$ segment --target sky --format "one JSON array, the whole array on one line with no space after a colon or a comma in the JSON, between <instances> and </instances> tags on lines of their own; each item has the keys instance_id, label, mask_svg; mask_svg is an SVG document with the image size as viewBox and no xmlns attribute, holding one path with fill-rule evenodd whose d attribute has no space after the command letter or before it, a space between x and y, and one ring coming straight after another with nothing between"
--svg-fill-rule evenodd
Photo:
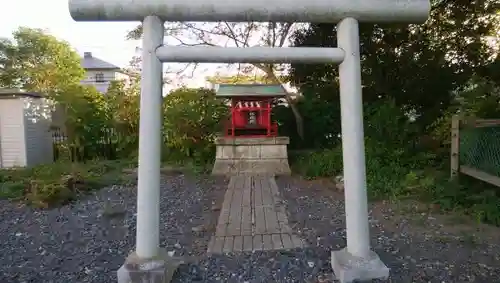
<instances>
[{"instance_id":1,"label":"sky","mask_svg":"<svg viewBox=\"0 0 500 283\"><path fill-rule=\"evenodd\" d=\"M123 23L105 22L75 22L71 17L69 13L67 0L50 0L50 6L48 1L30 0L17 0L9 1L9 5L2 5L2 17L0 27L0 37L11 37L13 31L17 30L19 26L23 26L46 29L49 33L62 40L69 42L78 52L81 56L85 52L92 52L94 56L114 64L121 67L125 67L129 61L136 53L136 49L139 45L139 41L131 41L125 40L125 36L128 30L132 29L140 23L130 22Z\"/></svg>"},{"instance_id":2,"label":"sky","mask_svg":"<svg viewBox=\"0 0 500 283\"><path fill-rule=\"evenodd\" d=\"M125 40L125 36L127 32L137 26L140 22L76 22L70 17L68 6L68 0L51 0L47 1L35 0L16 0L14 1L9 1L8 5L2 5L2 16L0 20L0 37L12 37L12 32L16 30L21 26L33 28L41 28L46 30L51 34L61 40L67 41L82 56L84 52L92 52L93 56L121 67L126 67L133 56L138 54L136 48L140 46L140 41L135 41ZM183 81L191 86L202 86L205 82L204 75L199 75L194 79Z\"/></svg>"}]
</instances>

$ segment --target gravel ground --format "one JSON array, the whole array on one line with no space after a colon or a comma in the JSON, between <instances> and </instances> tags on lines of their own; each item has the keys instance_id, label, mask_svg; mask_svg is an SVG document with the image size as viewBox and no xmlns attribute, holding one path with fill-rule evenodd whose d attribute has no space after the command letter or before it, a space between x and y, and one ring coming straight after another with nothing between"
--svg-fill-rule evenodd
<instances>
[{"instance_id":1,"label":"gravel ground","mask_svg":"<svg viewBox=\"0 0 500 283\"><path fill-rule=\"evenodd\" d=\"M181 266L174 276L173 282L322 282L333 282L329 258L329 251L345 245L345 228L342 195L325 186L289 178L279 178L278 182L288 209L291 227L309 242L309 248L285 252L270 251L206 257L205 250L213 230L225 189L225 180L177 175L165 177L162 190L161 245L179 256L185 256L189 263ZM21 282L116 282L116 271L132 248L135 234L135 188L106 188L71 205L48 211L35 210L0 201L0 283ZM441 217L418 212L400 215L403 210L388 204L377 204L372 207L372 246L392 270L390 282L500 282L500 229L489 227L449 224Z\"/></svg>"},{"instance_id":2,"label":"gravel ground","mask_svg":"<svg viewBox=\"0 0 500 283\"><path fill-rule=\"evenodd\" d=\"M378 203L370 205L371 245L391 270L391 277L388 282L500 282L500 229L484 225L469 223L465 219L452 216L434 215L428 213L428 209L421 209L414 203L399 204ZM345 220L343 194L322 184L289 178L282 178L277 181L287 201L291 225L311 244L323 251L338 249L345 244ZM324 262L328 260L324 253L319 258Z\"/></svg>"},{"instance_id":3,"label":"gravel ground","mask_svg":"<svg viewBox=\"0 0 500 283\"><path fill-rule=\"evenodd\" d=\"M0 201L0 283L29 282L37 283L62 282L66 283L73 282L116 282L116 271L123 263L125 258L134 247L135 234L136 188L110 187L99 191L92 195L85 197L76 203L57 209L43 211L18 206L4 201ZM213 229L218 213L212 209L214 201L223 198L225 190L225 181L198 177L187 177L183 175L164 176L161 195L161 246L170 251L175 251L175 255L196 258L205 254L206 247L210 238L210 234L197 231Z\"/></svg>"}]
</instances>

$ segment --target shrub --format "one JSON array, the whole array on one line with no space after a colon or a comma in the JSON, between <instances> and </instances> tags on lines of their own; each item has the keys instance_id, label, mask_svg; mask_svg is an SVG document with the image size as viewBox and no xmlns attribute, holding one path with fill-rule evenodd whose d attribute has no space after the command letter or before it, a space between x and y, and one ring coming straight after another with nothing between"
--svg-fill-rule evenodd
<instances>
[{"instance_id":1,"label":"shrub","mask_svg":"<svg viewBox=\"0 0 500 283\"><path fill-rule=\"evenodd\" d=\"M309 178L332 176L333 177L342 174L342 152L341 147L336 147L338 148L328 149L323 151L315 152L304 153L300 154L292 164L292 169L297 172Z\"/></svg>"},{"instance_id":2,"label":"shrub","mask_svg":"<svg viewBox=\"0 0 500 283\"><path fill-rule=\"evenodd\" d=\"M37 207L49 207L64 204L72 200L80 194L112 184L123 184L132 182L132 178L128 178L122 173L122 169L131 165L128 161L104 162L96 162L84 164L69 163L63 162L46 165L42 165L31 168L18 168L14 169L0 170L0 197L9 199L22 200Z\"/></svg>"},{"instance_id":3,"label":"shrub","mask_svg":"<svg viewBox=\"0 0 500 283\"><path fill-rule=\"evenodd\" d=\"M165 159L174 159L176 160L188 158L195 159L201 162L207 162L212 160L215 154L214 138L222 128L222 121L227 115L227 106L223 104L222 100L216 98L213 91L205 89L194 89L182 88L169 93L164 100L164 115L163 132L164 142L167 147L165 154L171 155Z\"/></svg>"}]
</instances>

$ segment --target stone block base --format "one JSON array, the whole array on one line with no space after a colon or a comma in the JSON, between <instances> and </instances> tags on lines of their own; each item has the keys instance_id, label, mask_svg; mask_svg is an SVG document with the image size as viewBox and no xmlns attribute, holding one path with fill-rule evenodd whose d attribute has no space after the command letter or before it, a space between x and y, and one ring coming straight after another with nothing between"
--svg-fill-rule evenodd
<instances>
[{"instance_id":1,"label":"stone block base","mask_svg":"<svg viewBox=\"0 0 500 283\"><path fill-rule=\"evenodd\" d=\"M141 259L134 253L130 254L124 263L117 272L118 283L166 283L170 282L176 269L182 262L171 257L162 249L160 254L158 257L150 259Z\"/></svg>"},{"instance_id":2,"label":"stone block base","mask_svg":"<svg viewBox=\"0 0 500 283\"><path fill-rule=\"evenodd\" d=\"M346 249L331 252L331 260L332 268L337 279L342 283L350 283L356 281L365 281L375 279L381 279L386 280L389 276L389 268L383 263L375 252L370 252L369 258L365 259L356 257L349 253Z\"/></svg>"},{"instance_id":3,"label":"stone block base","mask_svg":"<svg viewBox=\"0 0 500 283\"><path fill-rule=\"evenodd\" d=\"M212 175L227 175L250 174L260 174L283 175L290 175L291 171L287 159L279 159L271 160L273 159L261 160L240 160L216 159L212 171Z\"/></svg>"},{"instance_id":4,"label":"stone block base","mask_svg":"<svg viewBox=\"0 0 500 283\"><path fill-rule=\"evenodd\" d=\"M215 140L217 150L216 154L216 158L212 172L215 175L255 174L262 174L287 175L291 174L288 162L287 147L289 140L287 137L256 137L252 138L244 137L220 137Z\"/></svg>"}]
</instances>

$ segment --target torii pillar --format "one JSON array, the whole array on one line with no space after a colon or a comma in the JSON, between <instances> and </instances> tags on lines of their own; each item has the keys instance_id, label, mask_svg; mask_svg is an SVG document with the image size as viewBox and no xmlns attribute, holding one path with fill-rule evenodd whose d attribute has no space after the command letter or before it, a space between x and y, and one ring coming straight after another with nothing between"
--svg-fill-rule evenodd
<instances>
[{"instance_id":1,"label":"torii pillar","mask_svg":"<svg viewBox=\"0 0 500 283\"><path fill-rule=\"evenodd\" d=\"M142 79L141 84L140 127L136 250L127 259L118 272L118 283L160 283L168 282L174 270L169 267L169 257L159 248L159 229L160 159L161 142L162 62L236 63L339 63L342 136L347 236L347 247L339 251L333 251L331 257L333 271L341 283L389 277L389 270L370 248L366 184L360 59L358 22L384 23L393 22L416 24L426 22L430 12L430 0L259 0L247 1L201 0L69 0L69 9L72 17L77 21L143 21ZM163 45L163 21L234 22L288 22L337 23L338 48L280 48L260 47L248 48L195 46L191 47L169 47Z\"/></svg>"}]
</instances>

